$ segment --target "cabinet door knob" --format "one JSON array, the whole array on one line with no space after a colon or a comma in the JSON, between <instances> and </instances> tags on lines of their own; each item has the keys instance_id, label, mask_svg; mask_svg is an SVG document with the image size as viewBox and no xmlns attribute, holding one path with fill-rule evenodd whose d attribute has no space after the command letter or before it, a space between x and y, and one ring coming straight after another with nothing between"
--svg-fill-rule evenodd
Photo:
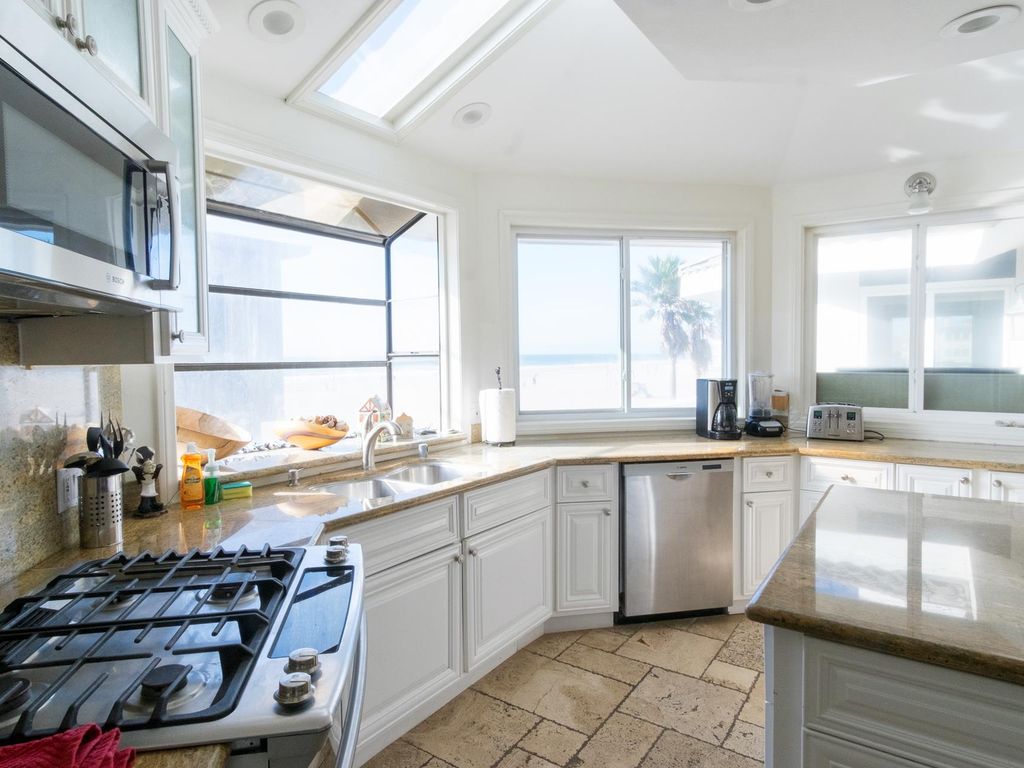
<instances>
[{"instance_id":1,"label":"cabinet door knob","mask_svg":"<svg viewBox=\"0 0 1024 768\"><path fill-rule=\"evenodd\" d=\"M847 474L842 474L844 475L841 475L840 479L845 482L853 482L853 477Z\"/></svg>"},{"instance_id":2,"label":"cabinet door knob","mask_svg":"<svg viewBox=\"0 0 1024 768\"><path fill-rule=\"evenodd\" d=\"M462 554L458 554L454 556L454 561L460 564L464 563L465 558Z\"/></svg>"},{"instance_id":3,"label":"cabinet door knob","mask_svg":"<svg viewBox=\"0 0 1024 768\"><path fill-rule=\"evenodd\" d=\"M477 555L477 551L474 549L470 549L469 548L468 553L471 556L475 556Z\"/></svg>"},{"instance_id":4,"label":"cabinet door knob","mask_svg":"<svg viewBox=\"0 0 1024 768\"><path fill-rule=\"evenodd\" d=\"M98 52L98 45L96 39L90 35L86 35L85 39L79 38L74 39L75 45L79 50L87 52L92 56L97 56Z\"/></svg>"},{"instance_id":5,"label":"cabinet door knob","mask_svg":"<svg viewBox=\"0 0 1024 768\"><path fill-rule=\"evenodd\" d=\"M55 18L55 23L58 29L64 30L73 35L77 33L77 19L72 13L68 13L65 17L57 16Z\"/></svg>"},{"instance_id":6,"label":"cabinet door knob","mask_svg":"<svg viewBox=\"0 0 1024 768\"><path fill-rule=\"evenodd\" d=\"M1003 482L999 479L997 478L992 480L992 486L998 488L1003 487Z\"/></svg>"},{"instance_id":7,"label":"cabinet door knob","mask_svg":"<svg viewBox=\"0 0 1024 768\"><path fill-rule=\"evenodd\" d=\"M966 476L960 478L960 484L964 485L968 485L970 482L970 477Z\"/></svg>"},{"instance_id":8,"label":"cabinet door knob","mask_svg":"<svg viewBox=\"0 0 1024 768\"><path fill-rule=\"evenodd\" d=\"M172 341L176 341L180 343L184 343L185 339L185 333L184 329L178 331L170 333L170 338Z\"/></svg>"},{"instance_id":9,"label":"cabinet door knob","mask_svg":"<svg viewBox=\"0 0 1024 768\"><path fill-rule=\"evenodd\" d=\"M748 500L745 502L746 506L751 508L754 506L754 502L752 500Z\"/></svg>"},{"instance_id":10,"label":"cabinet door knob","mask_svg":"<svg viewBox=\"0 0 1024 768\"><path fill-rule=\"evenodd\" d=\"M605 506L602 510L605 516L611 516L612 512L610 508L606 507Z\"/></svg>"}]
</instances>

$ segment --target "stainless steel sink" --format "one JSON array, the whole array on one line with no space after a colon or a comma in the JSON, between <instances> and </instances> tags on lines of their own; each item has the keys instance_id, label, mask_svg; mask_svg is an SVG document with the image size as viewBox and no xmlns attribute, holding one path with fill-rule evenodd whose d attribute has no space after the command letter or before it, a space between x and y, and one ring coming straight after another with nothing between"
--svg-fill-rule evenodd
<instances>
[{"instance_id":1,"label":"stainless steel sink","mask_svg":"<svg viewBox=\"0 0 1024 768\"><path fill-rule=\"evenodd\" d=\"M474 475L480 474L481 470L473 467L467 467L445 462L430 461L411 465L388 473L385 477L387 481L397 481L422 485L433 485Z\"/></svg>"},{"instance_id":2,"label":"stainless steel sink","mask_svg":"<svg viewBox=\"0 0 1024 768\"><path fill-rule=\"evenodd\" d=\"M311 486L308 490L319 493L329 493L346 500L342 503L360 500L393 497L402 494L413 494L424 489L420 486L399 480L376 478L357 481L341 481Z\"/></svg>"}]
</instances>

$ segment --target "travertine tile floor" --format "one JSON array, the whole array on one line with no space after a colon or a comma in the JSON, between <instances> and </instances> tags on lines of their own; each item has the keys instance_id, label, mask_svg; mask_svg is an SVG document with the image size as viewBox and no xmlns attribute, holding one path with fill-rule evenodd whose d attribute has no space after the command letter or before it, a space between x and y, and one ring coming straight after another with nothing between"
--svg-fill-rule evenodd
<instances>
[{"instance_id":1,"label":"travertine tile floor","mask_svg":"<svg viewBox=\"0 0 1024 768\"><path fill-rule=\"evenodd\" d=\"M367 768L524 768L638 768L758 768L763 762L764 717L763 643L761 626L738 616L719 616L546 635L510 659L367 763Z\"/></svg>"}]
</instances>

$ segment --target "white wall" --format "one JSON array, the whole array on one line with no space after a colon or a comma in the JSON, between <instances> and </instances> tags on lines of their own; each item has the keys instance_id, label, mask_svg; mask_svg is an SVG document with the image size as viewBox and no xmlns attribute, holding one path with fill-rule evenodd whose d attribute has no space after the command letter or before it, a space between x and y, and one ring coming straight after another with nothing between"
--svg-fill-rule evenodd
<instances>
[{"instance_id":1,"label":"white wall","mask_svg":"<svg viewBox=\"0 0 1024 768\"><path fill-rule=\"evenodd\" d=\"M932 199L935 213L950 212L1024 204L1024 153L927 163L913 166L896 166L876 172L812 182L777 185L772 194L772 345L771 368L776 375L776 385L791 390L791 410L797 422L802 424L811 395L801 383L804 350L802 309L804 289L804 229L820 225L901 217L906 215L907 201L903 188L905 180L915 171L926 170L937 176L937 187ZM992 439L1017 442L1021 437L1004 430L992 433ZM892 434L920 437L927 436L917 427L911 426ZM947 430L943 437L957 439Z\"/></svg>"},{"instance_id":2,"label":"white wall","mask_svg":"<svg viewBox=\"0 0 1024 768\"><path fill-rule=\"evenodd\" d=\"M474 265L476 186L472 174L432 160L402 147L299 110L274 97L241 88L236 84L208 76L203 79L203 115L207 149L244 146L255 161L263 157L297 167L314 169L327 178L345 183L350 188L424 210L444 213L450 228L446 235L460 245L455 259L462 267L448 274L448 291L464 300L475 293L477 275ZM462 377L460 367L452 365L453 423L466 429L472 420L478 385L471 377ZM455 359L472 356L477 344L473 319L462 318L462 332L450 340ZM453 302L450 326L459 329L458 304Z\"/></svg>"},{"instance_id":3,"label":"white wall","mask_svg":"<svg viewBox=\"0 0 1024 768\"><path fill-rule=\"evenodd\" d=\"M491 385L495 365L512 370L511 348L513 311L510 300L508 218L513 217L518 225L529 221L537 225L630 228L744 229L746 236L743 246L749 263L748 296L745 309L748 317L768 317L771 310L770 282L771 196L768 188L623 182L531 176L483 175L478 177L478 251L476 261L479 289L470 310L475 318L480 342L478 366L467 375ZM770 364L770 326L764 322L751 323L740 365L751 370Z\"/></svg>"}]
</instances>

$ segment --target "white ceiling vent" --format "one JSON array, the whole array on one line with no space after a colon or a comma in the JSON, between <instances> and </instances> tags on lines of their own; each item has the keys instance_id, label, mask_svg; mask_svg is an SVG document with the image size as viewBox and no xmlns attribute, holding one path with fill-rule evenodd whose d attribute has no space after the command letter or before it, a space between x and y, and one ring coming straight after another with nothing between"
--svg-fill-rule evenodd
<instances>
[{"instance_id":1,"label":"white ceiling vent","mask_svg":"<svg viewBox=\"0 0 1024 768\"><path fill-rule=\"evenodd\" d=\"M958 17L944 25L940 31L941 36L949 38L974 35L1012 21L1019 17L1021 10L1018 5L1006 4L976 10Z\"/></svg>"}]
</instances>

